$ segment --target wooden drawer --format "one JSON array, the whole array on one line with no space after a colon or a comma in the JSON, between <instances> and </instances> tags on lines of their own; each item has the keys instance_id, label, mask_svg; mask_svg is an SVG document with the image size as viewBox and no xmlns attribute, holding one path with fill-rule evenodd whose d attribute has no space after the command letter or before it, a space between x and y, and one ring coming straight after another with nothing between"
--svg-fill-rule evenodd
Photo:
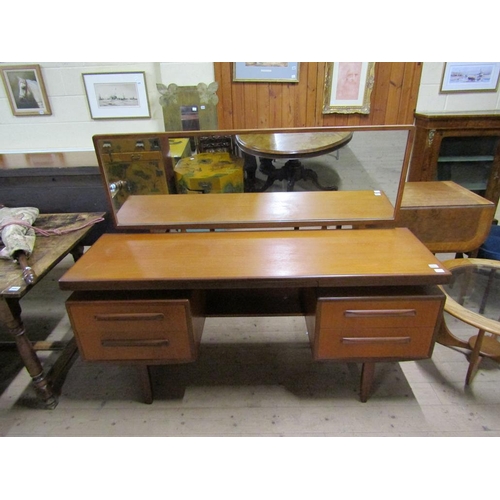
<instances>
[{"instance_id":1,"label":"wooden drawer","mask_svg":"<svg viewBox=\"0 0 500 500\"><path fill-rule=\"evenodd\" d=\"M387 327L391 328L402 327L407 328L423 326L434 326L439 305L436 301L393 298L386 299L380 298L365 297L353 299L320 299L319 320L322 328L329 328L334 325L338 329L365 328L382 328Z\"/></svg>"},{"instance_id":2,"label":"wooden drawer","mask_svg":"<svg viewBox=\"0 0 500 500\"><path fill-rule=\"evenodd\" d=\"M354 296L318 297L314 316L308 318L308 327L314 358L318 360L356 360L423 359L431 355L438 324L441 320L444 297L437 288L430 286L430 290L424 287L421 294L403 289L398 295L376 296L377 291L365 291L366 296Z\"/></svg>"},{"instance_id":3,"label":"wooden drawer","mask_svg":"<svg viewBox=\"0 0 500 500\"><path fill-rule=\"evenodd\" d=\"M319 331L315 348L315 359L337 359L354 360L383 359L419 359L429 357L435 330L434 326L430 327L401 329L397 328L355 328L342 330L324 329Z\"/></svg>"},{"instance_id":4,"label":"wooden drawer","mask_svg":"<svg viewBox=\"0 0 500 500\"><path fill-rule=\"evenodd\" d=\"M82 358L86 360L117 361L116 360L160 362L188 362L196 359L204 318L194 311L200 309L188 298L164 299L119 300L105 299L95 300L83 299L73 296L66 302L66 307Z\"/></svg>"}]
</instances>

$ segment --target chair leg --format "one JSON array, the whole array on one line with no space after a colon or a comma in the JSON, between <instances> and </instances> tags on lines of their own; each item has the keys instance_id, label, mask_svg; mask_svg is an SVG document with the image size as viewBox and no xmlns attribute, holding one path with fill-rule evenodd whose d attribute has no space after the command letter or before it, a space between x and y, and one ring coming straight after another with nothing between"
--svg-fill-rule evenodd
<instances>
[{"instance_id":1,"label":"chair leg","mask_svg":"<svg viewBox=\"0 0 500 500\"><path fill-rule=\"evenodd\" d=\"M485 332L485 330L479 330L471 355L469 363L469 367L467 372L465 384L470 385L476 373L480 363L481 359L480 351Z\"/></svg>"}]
</instances>

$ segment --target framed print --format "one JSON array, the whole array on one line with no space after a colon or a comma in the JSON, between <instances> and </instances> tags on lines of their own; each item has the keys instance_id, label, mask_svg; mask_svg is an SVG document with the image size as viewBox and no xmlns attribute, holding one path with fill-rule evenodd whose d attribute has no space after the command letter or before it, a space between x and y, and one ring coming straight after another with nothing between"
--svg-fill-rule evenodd
<instances>
[{"instance_id":1,"label":"framed print","mask_svg":"<svg viewBox=\"0 0 500 500\"><path fill-rule=\"evenodd\" d=\"M448 62L445 65L440 93L462 92L496 91L498 86L499 78L500 63L496 62Z\"/></svg>"},{"instance_id":2,"label":"framed print","mask_svg":"<svg viewBox=\"0 0 500 500\"><path fill-rule=\"evenodd\" d=\"M12 112L16 116L28 116L51 115L51 110L41 72L40 65L28 65L24 66L0 66L2 78Z\"/></svg>"},{"instance_id":3,"label":"framed print","mask_svg":"<svg viewBox=\"0 0 500 500\"><path fill-rule=\"evenodd\" d=\"M92 119L115 119L138 118L150 118L150 111L148 99L144 72L126 72L122 73L102 73L82 74L90 111Z\"/></svg>"},{"instance_id":4,"label":"framed print","mask_svg":"<svg viewBox=\"0 0 500 500\"><path fill-rule=\"evenodd\" d=\"M233 81L238 82L295 82L299 81L299 62L235 62L233 65Z\"/></svg>"},{"instance_id":5,"label":"framed print","mask_svg":"<svg viewBox=\"0 0 500 500\"><path fill-rule=\"evenodd\" d=\"M331 63L326 63L326 74L324 92L324 99L323 114L340 113L349 114L354 113L369 114L370 110L370 100L374 82L374 73L375 63L371 62L335 62Z\"/></svg>"}]
</instances>

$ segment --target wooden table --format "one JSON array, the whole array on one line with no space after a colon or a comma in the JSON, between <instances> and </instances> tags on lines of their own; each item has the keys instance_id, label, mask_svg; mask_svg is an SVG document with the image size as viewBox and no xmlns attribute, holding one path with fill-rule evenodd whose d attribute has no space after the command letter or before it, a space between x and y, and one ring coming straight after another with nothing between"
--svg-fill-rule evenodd
<instances>
[{"instance_id":1,"label":"wooden table","mask_svg":"<svg viewBox=\"0 0 500 500\"><path fill-rule=\"evenodd\" d=\"M452 272L453 277L450 283L441 287L446 294L445 311L460 320L479 329L478 334L471 337L466 343L454 335L443 321L437 342L450 347L460 347L471 351L466 379L466 386L471 383L476 373L482 356L490 357L500 363L500 343L496 340L500 334L500 308L499 304L500 286L500 262L492 259L457 259L445 261L443 265ZM487 337L487 332L493 335Z\"/></svg>"},{"instance_id":2,"label":"wooden table","mask_svg":"<svg viewBox=\"0 0 500 500\"><path fill-rule=\"evenodd\" d=\"M26 284L22 276L22 270L18 264L9 260L0 260L0 320L5 324L15 343L23 362L31 377L34 384L48 408L54 408L57 404L57 396L51 383L62 368L63 361L67 363L76 349L75 344L71 343L58 365L56 364L49 375L45 374L40 361L36 354L37 350L50 350L51 346L44 343L32 344L27 335L21 317L21 311L20 300L58 263L67 255L71 253L76 262L83 253L83 248L80 243L93 227L89 226L66 234L51 236L37 236L33 253L30 257L28 262L37 276L35 283L31 285ZM95 219L102 217L104 213L77 213L73 214L41 214L35 222L34 226L46 229L67 229L79 227Z\"/></svg>"},{"instance_id":3,"label":"wooden table","mask_svg":"<svg viewBox=\"0 0 500 500\"><path fill-rule=\"evenodd\" d=\"M352 138L353 134L346 132L316 132L314 133L290 133L244 134L235 136L235 142L244 154L245 158L245 170L249 179L248 190L255 190L255 174L257 165L255 157L259 157L261 162L260 171L267 175L267 179L260 191L265 191L277 180L287 180L287 191L293 191L295 182L302 179L312 181L319 190L336 190L337 186L322 186L319 182L317 173L303 166L299 159L323 155L337 150L346 145ZM288 160L283 167L276 169L273 164L273 160Z\"/></svg>"},{"instance_id":4,"label":"wooden table","mask_svg":"<svg viewBox=\"0 0 500 500\"><path fill-rule=\"evenodd\" d=\"M86 360L136 364L142 367L143 380L148 380L148 365L195 362L197 357L206 316L302 315L306 318L313 359L320 361L350 361L363 363L360 391L362 401L366 401L373 381L375 362L425 358L431 355L445 297L435 285L447 282L451 275L408 229L341 230L184 232L160 234L107 234L100 238L92 247L60 280L60 288L74 292L66 304L81 356ZM150 382L145 382L145 401L153 401Z\"/></svg>"},{"instance_id":5,"label":"wooden table","mask_svg":"<svg viewBox=\"0 0 500 500\"><path fill-rule=\"evenodd\" d=\"M490 231L496 208L492 202L451 181L431 181L427 182L409 182L405 184L400 208L396 220L396 226L401 227L407 227L434 253L464 253L477 250L486 239Z\"/></svg>"},{"instance_id":6,"label":"wooden table","mask_svg":"<svg viewBox=\"0 0 500 500\"><path fill-rule=\"evenodd\" d=\"M231 193L203 195L197 196L195 200L191 197L180 195L133 195L128 197L116 215L116 224L123 229L142 229L146 227L155 230L180 229L210 229L318 227L331 226L333 213L337 222L346 225L360 226L367 225L367 213L372 224L376 221L392 220L394 213L394 208L385 194L379 191L341 191L335 192L321 191L307 192L298 192Z\"/></svg>"}]
</instances>

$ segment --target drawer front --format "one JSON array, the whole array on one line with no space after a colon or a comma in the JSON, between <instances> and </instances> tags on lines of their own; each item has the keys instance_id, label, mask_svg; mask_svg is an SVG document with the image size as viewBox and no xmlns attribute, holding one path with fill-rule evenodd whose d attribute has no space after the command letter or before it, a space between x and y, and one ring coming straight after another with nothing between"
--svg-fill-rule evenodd
<instances>
[{"instance_id":1,"label":"drawer front","mask_svg":"<svg viewBox=\"0 0 500 500\"><path fill-rule=\"evenodd\" d=\"M410 328L435 325L437 316L441 308L441 301L437 300L379 299L369 298L365 299L341 300L319 300L319 318L320 328L368 328L402 327Z\"/></svg>"},{"instance_id":2,"label":"drawer front","mask_svg":"<svg viewBox=\"0 0 500 500\"><path fill-rule=\"evenodd\" d=\"M115 360L190 361L195 359L196 349L190 315L189 300L130 301L74 301L68 300L66 304L68 313L82 357L87 360Z\"/></svg>"},{"instance_id":3,"label":"drawer front","mask_svg":"<svg viewBox=\"0 0 500 500\"><path fill-rule=\"evenodd\" d=\"M318 360L337 359L349 360L377 358L394 359L419 359L429 357L435 331L434 326L419 328L359 328L335 330L331 329L323 329L318 332L314 349L314 358Z\"/></svg>"},{"instance_id":4,"label":"drawer front","mask_svg":"<svg viewBox=\"0 0 500 500\"><path fill-rule=\"evenodd\" d=\"M313 355L315 359L407 359L417 359L426 358L431 355L436 329L442 313L443 297L381 297L335 298L319 299L314 334L312 340Z\"/></svg>"}]
</instances>

